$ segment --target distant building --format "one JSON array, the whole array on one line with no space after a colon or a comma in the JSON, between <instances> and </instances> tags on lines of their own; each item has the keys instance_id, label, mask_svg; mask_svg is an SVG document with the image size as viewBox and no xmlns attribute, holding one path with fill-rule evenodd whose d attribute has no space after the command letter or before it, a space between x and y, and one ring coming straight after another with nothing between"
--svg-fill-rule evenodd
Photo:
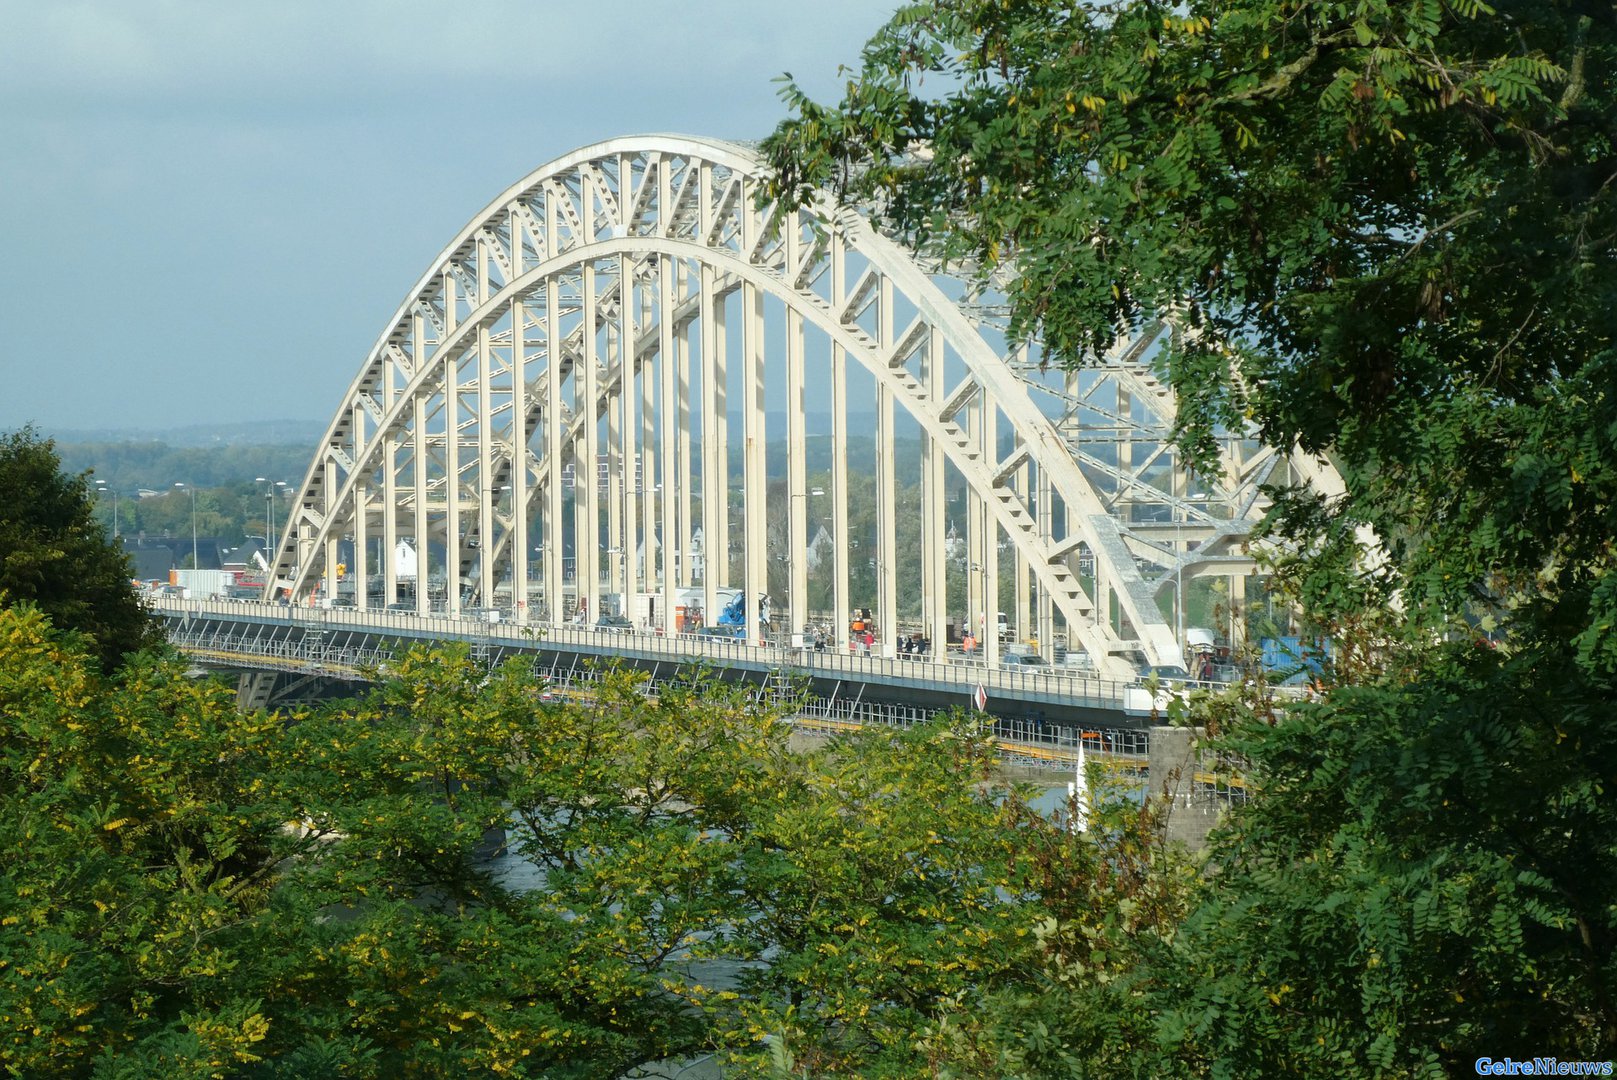
<instances>
[{"instance_id":1,"label":"distant building","mask_svg":"<svg viewBox=\"0 0 1617 1080\"><path fill-rule=\"evenodd\" d=\"M817 569L825 559L829 558L833 554L834 541L828 530L821 524L807 545L806 564L810 569Z\"/></svg>"},{"instance_id":2,"label":"distant building","mask_svg":"<svg viewBox=\"0 0 1617 1080\"><path fill-rule=\"evenodd\" d=\"M132 546L126 538L125 549L130 558L132 579L144 582L168 580L170 572L175 566L172 550L166 547L158 546L146 547Z\"/></svg>"},{"instance_id":3,"label":"distant building","mask_svg":"<svg viewBox=\"0 0 1617 1080\"><path fill-rule=\"evenodd\" d=\"M138 568L156 567L164 556L168 560L159 574L148 574L143 571L136 575L141 580L150 580L156 577L167 578L167 569L190 565L194 548L199 569L220 569L223 565L224 548L219 537L154 537L142 535L133 537L126 535L121 538L126 552L132 556ZM151 554L162 551L163 557Z\"/></svg>"}]
</instances>

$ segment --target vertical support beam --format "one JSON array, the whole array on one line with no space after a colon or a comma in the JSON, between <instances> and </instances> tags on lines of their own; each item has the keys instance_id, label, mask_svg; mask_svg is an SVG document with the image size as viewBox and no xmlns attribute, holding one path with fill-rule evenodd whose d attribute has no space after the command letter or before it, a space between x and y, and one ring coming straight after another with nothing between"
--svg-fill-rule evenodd
<instances>
[{"instance_id":1,"label":"vertical support beam","mask_svg":"<svg viewBox=\"0 0 1617 1080\"><path fill-rule=\"evenodd\" d=\"M742 287L742 323L744 455L743 459L744 573L745 604L748 642L757 645L764 638L760 620L761 600L767 593L767 498L764 354L764 307L762 295L756 286L746 282ZM756 216L750 205L751 191L744 187L741 202L744 223L743 234L744 250L749 250L755 241L754 224Z\"/></svg>"},{"instance_id":2,"label":"vertical support beam","mask_svg":"<svg viewBox=\"0 0 1617 1080\"><path fill-rule=\"evenodd\" d=\"M480 604L494 607L494 553L496 549L495 520L495 502L499 494L494 489L495 471L493 455L491 384L492 380L491 346L487 321L477 325L477 414L478 454L477 477L478 548L476 555L478 570L477 588ZM486 241L480 236L476 243L477 307L481 308L489 299L489 255Z\"/></svg>"},{"instance_id":3,"label":"vertical support beam","mask_svg":"<svg viewBox=\"0 0 1617 1080\"><path fill-rule=\"evenodd\" d=\"M398 601L398 569L395 555L398 545L399 491L397 481L399 439L395 428L385 433L382 458L383 480L382 530L383 604L388 607ZM385 415L390 415L397 398L400 379L396 360L390 358L385 362L382 390L382 404ZM271 496L275 492L272 481Z\"/></svg>"},{"instance_id":4,"label":"vertical support beam","mask_svg":"<svg viewBox=\"0 0 1617 1080\"><path fill-rule=\"evenodd\" d=\"M336 567L339 561L339 542L336 530L328 532L324 555L323 578L324 583L322 593L323 597L333 597L337 594L338 582ZM327 454L322 467L323 475L323 510L327 520L331 520L338 514L336 501L339 484L336 462Z\"/></svg>"},{"instance_id":5,"label":"vertical support beam","mask_svg":"<svg viewBox=\"0 0 1617 1080\"><path fill-rule=\"evenodd\" d=\"M459 441L460 390L457 365L451 352L445 348L442 362L443 412L446 475L444 482L446 509L445 571L448 612L457 616L461 609L461 568L463 559L460 511L461 507ZM457 316L456 284L454 276L445 271L442 281L445 309L446 339L454 332Z\"/></svg>"},{"instance_id":6,"label":"vertical support beam","mask_svg":"<svg viewBox=\"0 0 1617 1080\"><path fill-rule=\"evenodd\" d=\"M545 445L545 511L542 536L546 602L550 624L561 624L565 618L563 564L565 553L562 469L565 463L564 435L565 427L562 410L563 367L559 280L553 275L546 283L545 308L545 354L546 376L544 415ZM555 209L552 204L547 211L553 237Z\"/></svg>"},{"instance_id":7,"label":"vertical support beam","mask_svg":"<svg viewBox=\"0 0 1617 1080\"><path fill-rule=\"evenodd\" d=\"M601 614L600 606L598 473L599 439L597 403L599 397L597 328L598 300L595 265L587 261L582 267L581 290L582 314L580 376L574 379L574 414L582 419L580 448L576 455L574 501L575 531L575 555L578 595L586 610L585 624L592 624Z\"/></svg>"},{"instance_id":8,"label":"vertical support beam","mask_svg":"<svg viewBox=\"0 0 1617 1080\"><path fill-rule=\"evenodd\" d=\"M1045 544L1053 537L1054 521L1054 493L1047 470L1040 468L1037 472L1036 491L1038 518L1037 537ZM1040 651L1047 659L1053 659L1054 631L1054 607L1053 598L1046 589L1040 587L1036 606L1037 634ZM1026 574L1026 560L1018 553L1018 572Z\"/></svg>"},{"instance_id":9,"label":"vertical support beam","mask_svg":"<svg viewBox=\"0 0 1617 1080\"><path fill-rule=\"evenodd\" d=\"M676 396L678 377L678 361L676 355L674 317L674 260L666 254L657 259L658 305L657 315L660 382L659 426L662 496L659 503L660 516L661 596L656 622L669 632L673 630L672 618L678 584L673 556L678 546L677 535L676 505L681 498L677 450L679 411Z\"/></svg>"},{"instance_id":10,"label":"vertical support beam","mask_svg":"<svg viewBox=\"0 0 1617 1080\"><path fill-rule=\"evenodd\" d=\"M849 579L850 561L847 420L846 356L835 335L830 336L830 367L832 402L832 505L833 531L833 639L839 648L848 641L851 613ZM831 304L833 312L842 310L846 300L846 241L840 229L834 229L830 245L831 269Z\"/></svg>"},{"instance_id":11,"label":"vertical support beam","mask_svg":"<svg viewBox=\"0 0 1617 1080\"><path fill-rule=\"evenodd\" d=\"M701 380L703 400L701 412L702 442L703 621L711 625L716 619L716 593L722 562L729 557L722 531L720 509L726 498L719 449L719 430L724 421L724 404L719 382L721 368L718 359L714 270L704 262L698 271ZM704 165L701 179L704 214L707 206L708 173Z\"/></svg>"},{"instance_id":12,"label":"vertical support beam","mask_svg":"<svg viewBox=\"0 0 1617 1080\"><path fill-rule=\"evenodd\" d=\"M923 558L922 613L924 635L933 643L928 658L936 662L947 662L947 628L946 481L944 449L924 430L922 437ZM923 362L922 377L929 408L935 416L945 393L945 349L943 335L936 326L930 330Z\"/></svg>"},{"instance_id":13,"label":"vertical support beam","mask_svg":"<svg viewBox=\"0 0 1617 1080\"><path fill-rule=\"evenodd\" d=\"M676 472L677 526L675 559L678 571L678 585L681 590L689 589L694 583L692 560L696 490L693 483L696 437L692 423L692 358L696 328L688 320L675 340L678 374L677 394L678 402L679 462ZM692 276L688 264L680 262L676 264L676 307L682 306L691 294ZM674 612L671 608L664 617L668 633L674 632Z\"/></svg>"},{"instance_id":14,"label":"vertical support beam","mask_svg":"<svg viewBox=\"0 0 1617 1080\"><path fill-rule=\"evenodd\" d=\"M1045 639L1035 627L1029 603L1030 585L1030 568L1019 546L1015 558L1015 589L1014 608L1011 614L1016 632L1020 638L1039 637L1042 649ZM1013 479L1013 490L1026 504L1031 488L1033 466L1029 463L1025 463L1016 470ZM1042 516L1044 508L1041 501L1035 508L1036 516ZM1039 537L1044 538L1044 533L1038 532ZM1020 444L1020 436L1015 443Z\"/></svg>"},{"instance_id":15,"label":"vertical support beam","mask_svg":"<svg viewBox=\"0 0 1617 1080\"><path fill-rule=\"evenodd\" d=\"M804 329L802 315L791 305L787 305L785 340L787 368L787 447L788 535L785 555L787 559L789 603L786 634L803 632L808 621L807 519L809 498L806 480L806 443ZM799 214L794 211L783 219L785 264L789 269L798 266L801 247Z\"/></svg>"},{"instance_id":16,"label":"vertical support beam","mask_svg":"<svg viewBox=\"0 0 1617 1080\"><path fill-rule=\"evenodd\" d=\"M1067 649L1076 650L1081 647L1078 626L1068 621L1066 616L1061 610L1054 610L1052 624L1054 631L1060 635ZM1072 537L1074 524L1072 506L1063 498L1062 503L1062 539L1066 540ZM1079 577L1079 566L1080 556L1079 549L1072 549L1061 559L1075 580Z\"/></svg>"},{"instance_id":17,"label":"vertical support beam","mask_svg":"<svg viewBox=\"0 0 1617 1080\"><path fill-rule=\"evenodd\" d=\"M659 541L656 529L659 501L663 494L660 473L658 446L658 413L660 369L656 357L652 357L642 368L638 402L640 433L639 450L642 480L641 526L643 530L640 553L646 592L656 592L659 588L657 576ZM643 290L640 305L645 320L651 319L650 302L656 294L656 288Z\"/></svg>"},{"instance_id":18,"label":"vertical support beam","mask_svg":"<svg viewBox=\"0 0 1617 1080\"><path fill-rule=\"evenodd\" d=\"M974 488L968 486L965 493L967 570L966 579L966 608L960 632L963 637L968 631L977 637L985 639L987 635L987 619L984 602L986 565L983 522L985 515L983 502ZM967 406L963 427L973 442L981 446L982 428L983 395L979 392ZM979 650L985 649L985 642L979 641ZM985 654L979 651L978 658Z\"/></svg>"},{"instance_id":19,"label":"vertical support beam","mask_svg":"<svg viewBox=\"0 0 1617 1080\"><path fill-rule=\"evenodd\" d=\"M1070 416L1070 422L1060 428L1066 441L1076 450L1080 445L1084 429L1082 408L1074 408ZM1081 571L1084 564L1084 554L1089 552L1089 563L1094 564L1093 554L1085 546L1074 549L1066 560L1069 569L1083 588ZM1091 613L1088 617L1089 622L1097 626L1102 622L1104 609L1102 595L1092 582L1089 587L1089 596L1093 605ZM1081 386L1077 371L1068 371L1063 380L1063 389L1070 401L1081 397ZM1066 623L1066 642L1069 650L1087 649L1080 636L1082 628L1078 624ZM1077 524L1077 516L1074 505L1064 500L1064 537L1073 537ZM1098 658L1090 657L1091 663L1099 664Z\"/></svg>"},{"instance_id":20,"label":"vertical support beam","mask_svg":"<svg viewBox=\"0 0 1617 1080\"><path fill-rule=\"evenodd\" d=\"M361 476L356 479L353 490L354 504L353 535L354 539L354 565L349 568L355 585L355 601L359 610L368 607L369 564L368 559L368 522L370 498L369 476ZM364 409L356 402L351 409L350 428L352 435L352 459L356 464L365 461L366 446L364 425L367 419Z\"/></svg>"},{"instance_id":21,"label":"vertical support beam","mask_svg":"<svg viewBox=\"0 0 1617 1080\"><path fill-rule=\"evenodd\" d=\"M1246 610L1247 576L1239 573L1229 575L1229 602L1230 610L1228 615L1229 635L1228 640L1232 651L1242 647L1246 644Z\"/></svg>"},{"instance_id":22,"label":"vertical support beam","mask_svg":"<svg viewBox=\"0 0 1617 1080\"><path fill-rule=\"evenodd\" d=\"M892 392L884 382L877 381L876 490L878 627L883 655L892 655L897 639L897 542L897 497L894 426L894 404ZM894 345L894 290L890 280L884 273L879 287L878 338L880 355L885 358L890 355Z\"/></svg>"},{"instance_id":23,"label":"vertical support beam","mask_svg":"<svg viewBox=\"0 0 1617 1080\"><path fill-rule=\"evenodd\" d=\"M715 366L714 414L715 442L714 446L718 483L715 493L718 529L712 547L708 548L707 564L710 572L717 568L716 580L719 588L732 588L730 556L731 537L729 503L729 419L728 406L729 384L729 297L719 294L714 304ZM708 619L717 619L716 611Z\"/></svg>"},{"instance_id":24,"label":"vertical support beam","mask_svg":"<svg viewBox=\"0 0 1617 1080\"><path fill-rule=\"evenodd\" d=\"M628 258L620 254L616 261L619 296L617 320L607 322L607 384L603 391L605 396L606 438L605 449L608 563L607 567L608 591L618 594L622 609L619 613L628 616L631 610L630 592L627 585L629 553L623 498L626 463L623 454L623 433L620 413L625 397L624 377L629 365L630 340L633 332L633 319L628 305L633 293ZM614 391L614 372L618 380Z\"/></svg>"},{"instance_id":25,"label":"vertical support beam","mask_svg":"<svg viewBox=\"0 0 1617 1080\"><path fill-rule=\"evenodd\" d=\"M983 632L985 661L991 669L998 666L1002 650L999 631L998 615L1000 608L999 567L999 527L988 503L983 501L984 569L985 595ZM987 460L998 460L997 431L997 407L985 394L981 413L983 454Z\"/></svg>"},{"instance_id":26,"label":"vertical support beam","mask_svg":"<svg viewBox=\"0 0 1617 1080\"><path fill-rule=\"evenodd\" d=\"M627 448L624 478L626 497L633 505L632 521L627 525L623 553L627 565L634 562L633 570L624 577L634 583L634 596L652 594L659 588L657 576L658 542L656 527L660 489L656 474L658 466L656 450L657 356L646 356L643 360L631 359L631 376L624 388L624 444ZM658 289L655 281L643 281L624 306L625 314L634 313L632 324L643 334L653 318Z\"/></svg>"},{"instance_id":27,"label":"vertical support beam","mask_svg":"<svg viewBox=\"0 0 1617 1080\"><path fill-rule=\"evenodd\" d=\"M1136 431L1132 423L1133 413L1131 396L1118 379L1112 381L1116 396L1116 413L1123 421L1116 449L1118 469L1121 476L1131 475L1133 468ZM1142 633L1141 627L1133 626L1124 627L1126 619L1121 603L1115 603L1116 596L1108 594L1114 612L1113 625L1117 634L1138 639ZM1136 498L1135 494L1121 488L1113 511L1127 516L1131 504ZM1097 553L1096 561L1098 573L1102 561Z\"/></svg>"},{"instance_id":28,"label":"vertical support beam","mask_svg":"<svg viewBox=\"0 0 1617 1080\"><path fill-rule=\"evenodd\" d=\"M509 547L512 584L512 602L515 620L520 624L528 624L529 490L527 460L527 402L526 337L527 307L520 294L511 306L511 326L512 342L510 360L511 394L511 429L508 448L510 486L511 542ZM521 225L513 208L508 217L508 233L511 239L511 259L514 278L520 278L524 268L524 245Z\"/></svg>"},{"instance_id":29,"label":"vertical support beam","mask_svg":"<svg viewBox=\"0 0 1617 1080\"><path fill-rule=\"evenodd\" d=\"M623 587L626 609L624 613L632 618L634 598L641 590L642 575L649 577L650 567L639 562L643 546L641 535L642 513L640 499L643 478L639 472L638 447L640 440L640 401L636 383L637 365L634 353L634 328L631 316L632 270L628 256L619 256L620 294L620 333L621 337L618 390L614 415L618 432L614 452L618 458L623 502L622 526L616 542L622 551Z\"/></svg>"},{"instance_id":30,"label":"vertical support beam","mask_svg":"<svg viewBox=\"0 0 1617 1080\"><path fill-rule=\"evenodd\" d=\"M429 583L430 577L429 557L430 553L428 507L430 479L430 446L426 395L418 389L413 396L413 433L412 490L414 517L413 527L416 558L416 576L413 584L416 610L419 615L430 611ZM425 320L418 310L412 317L412 358L418 370L426 364Z\"/></svg>"},{"instance_id":31,"label":"vertical support beam","mask_svg":"<svg viewBox=\"0 0 1617 1080\"><path fill-rule=\"evenodd\" d=\"M1182 564L1189 547L1184 537L1185 528L1191 524L1187 504L1178 501L1170 507L1171 517L1175 524L1172 546L1174 562L1180 567L1175 571L1173 620L1174 636L1178 655L1170 662L1184 664L1184 632L1190 623L1185 605L1187 593ZM1174 451L1169 459L1170 472L1169 492L1177 500L1183 501L1188 492L1187 477L1178 453Z\"/></svg>"}]
</instances>

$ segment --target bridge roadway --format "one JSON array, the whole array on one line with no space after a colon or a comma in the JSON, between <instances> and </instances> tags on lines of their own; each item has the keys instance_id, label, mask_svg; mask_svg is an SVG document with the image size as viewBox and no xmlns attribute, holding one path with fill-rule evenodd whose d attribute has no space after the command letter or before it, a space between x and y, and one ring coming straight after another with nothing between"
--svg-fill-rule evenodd
<instances>
[{"instance_id":1,"label":"bridge roadway","mask_svg":"<svg viewBox=\"0 0 1617 1080\"><path fill-rule=\"evenodd\" d=\"M994 668L953 655L943 661L761 646L701 636L610 632L582 626L532 626L399 612L299 607L250 601L153 598L152 607L164 620L174 646L201 664L226 670L288 672L333 679L360 680L404 644L457 641L469 643L475 654L495 663L515 655L533 655L537 667L568 683L595 663L614 661L665 679L691 663L705 663L722 679L806 688L809 710L828 718L874 708L918 716L958 706L970 708L980 686L996 725L1031 734L1047 733L1058 743L1072 743L1083 732L1101 732L1106 745L1136 742L1166 709L1165 695L1079 671Z\"/></svg>"}]
</instances>

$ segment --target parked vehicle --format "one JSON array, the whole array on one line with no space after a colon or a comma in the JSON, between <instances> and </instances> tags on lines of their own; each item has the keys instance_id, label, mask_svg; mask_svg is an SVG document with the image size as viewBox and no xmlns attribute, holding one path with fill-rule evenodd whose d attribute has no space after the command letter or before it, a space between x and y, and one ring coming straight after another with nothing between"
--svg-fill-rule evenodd
<instances>
[{"instance_id":1,"label":"parked vehicle","mask_svg":"<svg viewBox=\"0 0 1617 1080\"><path fill-rule=\"evenodd\" d=\"M1072 671L1091 672L1095 671L1095 663L1086 650L1065 648L1058 646L1055 651L1057 665Z\"/></svg>"},{"instance_id":2,"label":"parked vehicle","mask_svg":"<svg viewBox=\"0 0 1617 1080\"><path fill-rule=\"evenodd\" d=\"M595 625L595 629L599 632L619 634L633 633L635 629L633 622L624 615L608 614L600 616Z\"/></svg>"},{"instance_id":3,"label":"parked vehicle","mask_svg":"<svg viewBox=\"0 0 1617 1080\"><path fill-rule=\"evenodd\" d=\"M1191 679L1190 673L1183 667L1178 665L1148 665L1141 670L1141 683L1154 678L1164 685L1172 686L1185 683Z\"/></svg>"}]
</instances>

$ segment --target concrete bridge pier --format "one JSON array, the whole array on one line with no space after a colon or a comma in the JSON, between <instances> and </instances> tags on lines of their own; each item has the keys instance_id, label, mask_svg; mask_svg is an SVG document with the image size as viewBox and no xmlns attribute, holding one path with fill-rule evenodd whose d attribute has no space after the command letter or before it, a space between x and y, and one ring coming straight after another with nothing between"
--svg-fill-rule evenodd
<instances>
[{"instance_id":1,"label":"concrete bridge pier","mask_svg":"<svg viewBox=\"0 0 1617 1080\"><path fill-rule=\"evenodd\" d=\"M1206 847L1208 833L1217 825L1230 802L1232 788L1221 773L1218 762L1198 745L1205 736L1204 729L1173 726L1152 726L1148 743L1148 798L1167 801L1167 838L1195 851Z\"/></svg>"},{"instance_id":2,"label":"concrete bridge pier","mask_svg":"<svg viewBox=\"0 0 1617 1080\"><path fill-rule=\"evenodd\" d=\"M279 673L272 671L245 671L238 674L237 682L238 710L247 713L267 708L271 701L276 681Z\"/></svg>"}]
</instances>

